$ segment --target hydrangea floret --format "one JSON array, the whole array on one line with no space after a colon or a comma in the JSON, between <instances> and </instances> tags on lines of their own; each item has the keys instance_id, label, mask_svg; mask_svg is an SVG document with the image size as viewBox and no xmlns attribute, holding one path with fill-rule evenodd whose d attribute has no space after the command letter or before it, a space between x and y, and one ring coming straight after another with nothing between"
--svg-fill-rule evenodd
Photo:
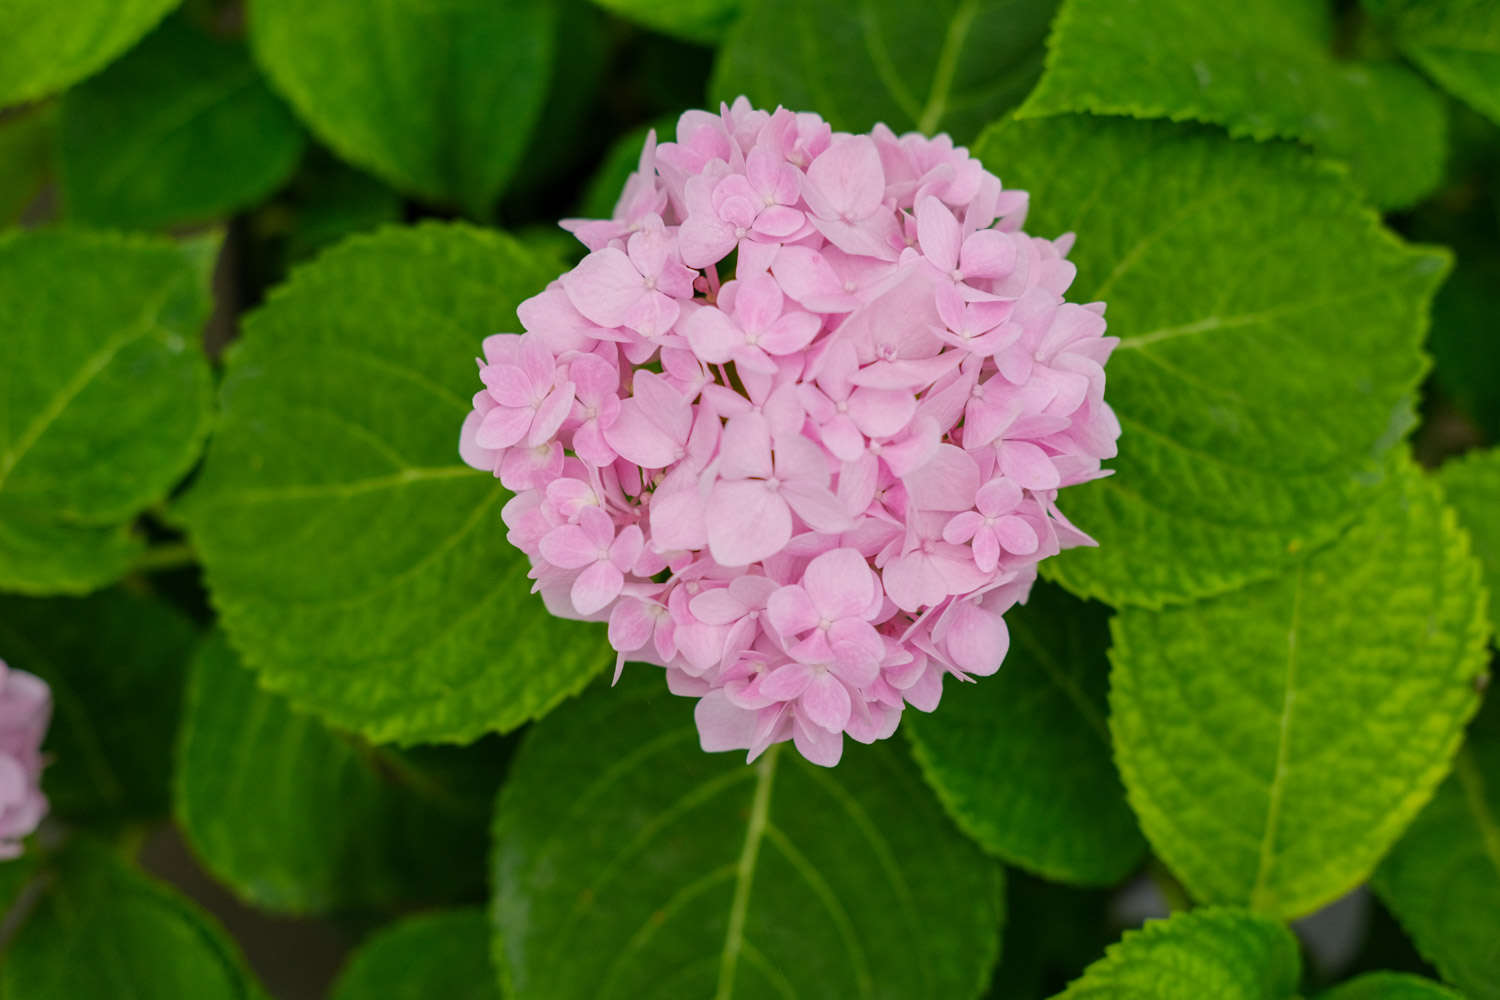
<instances>
[{"instance_id":1,"label":"hydrangea floret","mask_svg":"<svg viewBox=\"0 0 1500 1000\"><path fill-rule=\"evenodd\" d=\"M550 611L574 619L605 620L617 659L661 665L671 691L698 699L695 715L704 750L748 749L750 759L788 738L813 763L837 764L845 735L866 743L891 736L906 705L933 711L946 674L965 679L994 673L1009 647L1003 613L1030 593L1040 559L1092 541L1058 510L1059 490L1100 476L1121 429L1105 398L1105 363L1118 339L1105 336L1104 304L1069 304L1071 234L1044 240L1021 231L1029 202L946 136L837 133L816 114L755 110L743 97L717 113L685 112L672 143L648 138L611 219L563 222L590 251L578 265L518 308L525 333L489 336L478 364L482 387L461 430L460 455L516 492L502 516Z\"/></svg>"},{"instance_id":2,"label":"hydrangea floret","mask_svg":"<svg viewBox=\"0 0 1500 1000\"><path fill-rule=\"evenodd\" d=\"M46 683L30 673L10 668L0 660L0 860L18 857L22 851L22 840L34 831L48 811L48 801L39 786L43 764L41 746L51 717L51 691Z\"/></svg>"}]
</instances>

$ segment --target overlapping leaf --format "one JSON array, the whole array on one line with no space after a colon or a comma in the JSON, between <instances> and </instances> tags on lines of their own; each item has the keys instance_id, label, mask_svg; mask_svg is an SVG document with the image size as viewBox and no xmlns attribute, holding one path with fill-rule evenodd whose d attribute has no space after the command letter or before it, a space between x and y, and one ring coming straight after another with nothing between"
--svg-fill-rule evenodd
<instances>
[{"instance_id":1,"label":"overlapping leaf","mask_svg":"<svg viewBox=\"0 0 1500 1000\"><path fill-rule=\"evenodd\" d=\"M1436 81L1492 120L1500 124L1500 7L1488 0L1365 0L1365 5L1378 19L1383 20L1395 44Z\"/></svg>"},{"instance_id":2,"label":"overlapping leaf","mask_svg":"<svg viewBox=\"0 0 1500 1000\"><path fill-rule=\"evenodd\" d=\"M849 747L837 770L821 770L785 748L774 748L748 768L739 756L702 753L687 703L668 694L654 668L635 667L616 689L598 688L541 722L526 739L501 795L495 828L494 915L507 996L520 1000L612 1000L657 997L808 996L953 1000L977 995L989 977L1000 917L1000 869L953 828L898 744Z\"/></svg>"},{"instance_id":3,"label":"overlapping leaf","mask_svg":"<svg viewBox=\"0 0 1500 1000\"><path fill-rule=\"evenodd\" d=\"M174 811L189 842L208 869L250 903L274 911L300 912L450 899L467 889L483 866L484 833L498 768L470 791L425 770L418 761L327 729L318 720L292 711L281 698L256 689L254 675L240 665L221 635L206 644L194 667L177 756ZM487 756L476 763L494 764Z\"/></svg>"},{"instance_id":4,"label":"overlapping leaf","mask_svg":"<svg viewBox=\"0 0 1500 1000\"><path fill-rule=\"evenodd\" d=\"M903 722L925 776L962 829L997 857L1053 879L1071 883L1109 885L1119 882L1139 860L1146 847L1127 804L1111 755L1106 717L1108 631L1103 607L1080 602L1047 585L1037 585L1027 605L1007 615L1012 645L999 672L971 687L951 684L942 705L933 714L908 713Z\"/></svg>"},{"instance_id":5,"label":"overlapping leaf","mask_svg":"<svg viewBox=\"0 0 1500 1000\"><path fill-rule=\"evenodd\" d=\"M1439 480L1447 500L1457 513L1461 524L1472 539L1474 550L1480 562L1489 594L1489 608L1496 632L1500 632L1500 450L1490 449L1473 452L1460 459L1446 463L1440 470Z\"/></svg>"},{"instance_id":6,"label":"overlapping leaf","mask_svg":"<svg viewBox=\"0 0 1500 1000\"><path fill-rule=\"evenodd\" d=\"M231 352L223 385L221 423L201 477L183 506L215 600L234 645L272 690L376 741L466 741L492 729L510 729L540 714L583 684L611 658L598 626L553 620L529 591L526 559L506 541L500 510L508 496L495 479L459 463L457 433L478 384L472 359L486 334L518 329L515 306L554 275L521 245L501 235L461 226L430 225L354 238L306 266L245 323L243 339Z\"/></svg>"},{"instance_id":7,"label":"overlapping leaf","mask_svg":"<svg viewBox=\"0 0 1500 1000\"><path fill-rule=\"evenodd\" d=\"M45 106L24 114L13 115L0 122L0 228L16 223L41 190L52 168L56 123L55 107Z\"/></svg>"},{"instance_id":8,"label":"overlapping leaf","mask_svg":"<svg viewBox=\"0 0 1500 1000\"><path fill-rule=\"evenodd\" d=\"M971 140L982 127L1020 102L1040 73L1044 38L1055 7L1054 0L939 0L918 5L897 0L749 0L719 54L710 91L716 99L731 100L743 93L758 107L773 108L779 104L801 111L816 111L839 129L863 131L882 121L898 132L914 129L930 135L945 130L961 142Z\"/></svg>"},{"instance_id":9,"label":"overlapping leaf","mask_svg":"<svg viewBox=\"0 0 1500 1000\"><path fill-rule=\"evenodd\" d=\"M1451 774L1376 872L1373 886L1424 955L1471 1000L1498 1000L1500 993L1500 885L1500 700L1491 695L1479 716L1474 720Z\"/></svg>"},{"instance_id":10,"label":"overlapping leaf","mask_svg":"<svg viewBox=\"0 0 1500 1000\"><path fill-rule=\"evenodd\" d=\"M340 976L329 997L333 1000L502 1000L497 980L489 960L490 925L482 911L476 909L439 912L410 918L381 930L361 946Z\"/></svg>"},{"instance_id":11,"label":"overlapping leaf","mask_svg":"<svg viewBox=\"0 0 1500 1000\"><path fill-rule=\"evenodd\" d=\"M154 227L216 218L259 200L284 181L295 167L303 147L303 135L287 108L266 87L243 44L217 40L194 28L185 18L173 17L100 75L70 92L64 100L60 135L62 187L68 216L88 224L125 227Z\"/></svg>"},{"instance_id":12,"label":"overlapping leaf","mask_svg":"<svg viewBox=\"0 0 1500 1000\"><path fill-rule=\"evenodd\" d=\"M0 38L5 39L5 56L0 62L0 107L35 99L63 89L97 71L126 50L183 0L75 0L66 4L48 0L9 0L0 7Z\"/></svg>"},{"instance_id":13,"label":"overlapping leaf","mask_svg":"<svg viewBox=\"0 0 1500 1000\"><path fill-rule=\"evenodd\" d=\"M1430 980L1417 976L1403 973L1381 972L1366 974L1342 984L1319 995L1318 1000L1465 1000L1458 993Z\"/></svg>"},{"instance_id":14,"label":"overlapping leaf","mask_svg":"<svg viewBox=\"0 0 1500 1000\"><path fill-rule=\"evenodd\" d=\"M1373 493L1381 462L1409 421L1409 399L1425 367L1420 348L1427 304L1446 267L1442 253L1403 245L1384 229L1341 179L1290 146L1241 144L1203 127L1075 116L1004 124L986 133L975 150L1006 183L1032 192L1028 230L1048 237L1075 230L1078 274L1070 299L1107 301L1110 332L1124 339L1109 363L1107 398L1121 419L1123 434L1114 477L1067 490L1060 505L1101 546L1070 551L1045 565L1066 587L1110 602L1153 605L1227 591L1287 568L1301 551L1331 540Z\"/></svg>"},{"instance_id":15,"label":"overlapping leaf","mask_svg":"<svg viewBox=\"0 0 1500 1000\"><path fill-rule=\"evenodd\" d=\"M1211 902L1240 903L1281 918L1300 917L1361 882L1430 797L1449 767L1464 724L1477 707L1475 680L1486 663L1484 600L1477 563L1434 484L1404 463L1391 486L1347 535L1282 577L1223 597L1164 611L1125 609L1115 618L1110 722L1127 794L1153 847L1196 897Z\"/></svg>"},{"instance_id":16,"label":"overlapping leaf","mask_svg":"<svg viewBox=\"0 0 1500 1000\"><path fill-rule=\"evenodd\" d=\"M1224 126L1235 136L1296 138L1348 163L1354 177L1379 206L1391 208L1413 204L1441 182L1445 135L1442 97L1415 74L1397 63L1337 61L1333 54L1332 6L1303 0L1251 0L1230 4L1205 4L1190 0L1065 0L1048 43L1047 70L1019 114L1031 116L1083 112L1206 122Z\"/></svg>"},{"instance_id":17,"label":"overlapping leaf","mask_svg":"<svg viewBox=\"0 0 1500 1000\"><path fill-rule=\"evenodd\" d=\"M0 370L0 588L33 593L85 591L117 578L138 546L124 527L143 508L161 498L196 458L209 424L211 377L197 338L207 311L207 272L217 240L186 244L66 231L0 234L0 325L6 330L6 359Z\"/></svg>"},{"instance_id":18,"label":"overlapping leaf","mask_svg":"<svg viewBox=\"0 0 1500 1000\"><path fill-rule=\"evenodd\" d=\"M545 97L554 54L556 6L545 0L441 0L392 0L374 5L361 0L260 0L250 6L251 36L258 60L310 128L334 150L400 189L434 202L459 204L477 216L485 213L517 165Z\"/></svg>"},{"instance_id":19,"label":"overlapping leaf","mask_svg":"<svg viewBox=\"0 0 1500 1000\"><path fill-rule=\"evenodd\" d=\"M711 45L722 39L740 6L740 0L594 0L601 6L623 17L653 29L691 41Z\"/></svg>"}]
</instances>

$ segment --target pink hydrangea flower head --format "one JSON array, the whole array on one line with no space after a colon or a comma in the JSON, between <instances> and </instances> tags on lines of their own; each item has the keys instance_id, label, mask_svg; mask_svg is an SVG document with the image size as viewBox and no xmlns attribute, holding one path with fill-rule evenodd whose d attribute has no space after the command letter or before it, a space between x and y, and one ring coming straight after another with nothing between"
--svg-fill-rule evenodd
<instances>
[{"instance_id":1,"label":"pink hydrangea flower head","mask_svg":"<svg viewBox=\"0 0 1500 1000\"><path fill-rule=\"evenodd\" d=\"M14 858L21 853L23 839L34 831L48 811L48 801L39 787L43 762L40 748L51 716L51 692L47 684L32 674L9 668L0 660L0 860Z\"/></svg>"},{"instance_id":2,"label":"pink hydrangea flower head","mask_svg":"<svg viewBox=\"0 0 1500 1000\"><path fill-rule=\"evenodd\" d=\"M1105 335L1104 303L1069 304L1071 233L1047 240L1021 231L1029 202L946 136L838 133L815 114L756 110L743 97L716 112L685 112L671 142L649 138L611 219L566 221L590 252L578 265L518 309L525 332L487 337L479 363L482 386L460 435L460 456L518 493L503 511L510 541L529 555L536 587L554 614L607 622L619 672L627 659L662 666L670 691L698 699L695 715L704 749L759 752L786 740L817 764L837 764L845 736L866 743L891 736L905 707L936 709L945 675L967 680L996 672L1009 646L1004 612L1027 597L1042 559L1091 540L1058 509L1063 487L1103 476L1121 429L1104 398L1104 366L1118 340Z\"/></svg>"}]
</instances>

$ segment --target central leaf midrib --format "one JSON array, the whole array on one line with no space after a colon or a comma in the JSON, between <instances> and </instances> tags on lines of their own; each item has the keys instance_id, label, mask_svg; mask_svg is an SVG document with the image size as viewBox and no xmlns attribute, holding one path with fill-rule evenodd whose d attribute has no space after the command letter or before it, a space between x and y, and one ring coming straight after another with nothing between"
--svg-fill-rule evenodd
<instances>
[{"instance_id":1,"label":"central leaf midrib","mask_svg":"<svg viewBox=\"0 0 1500 1000\"><path fill-rule=\"evenodd\" d=\"M1274 861L1276 833L1287 771L1291 724L1296 695L1297 673L1297 646L1305 568L1299 564L1293 586L1291 621L1289 626L1285 685L1279 722L1276 761L1269 789L1265 826L1259 849L1256 876L1250 896L1251 908L1259 910L1273 910L1266 884Z\"/></svg>"},{"instance_id":2,"label":"central leaf midrib","mask_svg":"<svg viewBox=\"0 0 1500 1000\"><path fill-rule=\"evenodd\" d=\"M737 963L744 944L744 929L760 846L764 839L769 817L769 807L780 745L773 745L765 753L757 767L756 785L741 852L736 866L735 887L721 952L717 988L713 1000L729 1000L733 997Z\"/></svg>"}]
</instances>

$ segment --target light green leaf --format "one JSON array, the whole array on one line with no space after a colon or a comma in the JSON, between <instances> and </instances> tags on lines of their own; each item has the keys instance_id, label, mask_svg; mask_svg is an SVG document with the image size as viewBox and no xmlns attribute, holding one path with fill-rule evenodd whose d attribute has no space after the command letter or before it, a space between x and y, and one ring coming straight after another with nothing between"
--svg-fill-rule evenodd
<instances>
[{"instance_id":1,"label":"light green leaf","mask_svg":"<svg viewBox=\"0 0 1500 1000\"><path fill-rule=\"evenodd\" d=\"M489 924L482 910L468 909L427 914L410 918L383 929L364 943L341 974L329 997L335 1000L502 1000L496 977L489 961Z\"/></svg>"},{"instance_id":2,"label":"light green leaf","mask_svg":"<svg viewBox=\"0 0 1500 1000\"><path fill-rule=\"evenodd\" d=\"M705 45L713 45L722 41L740 6L740 0L593 0L600 6L624 18L661 32Z\"/></svg>"},{"instance_id":3,"label":"light green leaf","mask_svg":"<svg viewBox=\"0 0 1500 1000\"><path fill-rule=\"evenodd\" d=\"M166 13L180 4L182 0L75 0L64 4L53 0L8 0L0 5L0 38L5 39L5 57L0 62L0 107L39 98L65 88L101 69L147 33Z\"/></svg>"},{"instance_id":4,"label":"light green leaf","mask_svg":"<svg viewBox=\"0 0 1500 1000\"><path fill-rule=\"evenodd\" d=\"M459 462L458 432L478 383L473 360L484 335L519 328L515 307L557 273L507 236L460 225L426 225L356 237L302 268L245 322L243 337L227 357L220 425L199 480L182 505L217 608L235 646L268 688L376 742L468 741L492 729L508 730L544 713L613 659L600 626L554 620L529 591L527 559L508 543L499 511L508 497L498 481Z\"/></svg>"},{"instance_id":5,"label":"light green leaf","mask_svg":"<svg viewBox=\"0 0 1500 1000\"><path fill-rule=\"evenodd\" d=\"M1491 0L1365 0L1365 6L1386 26L1395 45L1442 86L1497 123L1500 123L1500 7Z\"/></svg>"},{"instance_id":6,"label":"light green leaf","mask_svg":"<svg viewBox=\"0 0 1500 1000\"><path fill-rule=\"evenodd\" d=\"M1107 723L1107 613L1101 605L1083 603L1046 584L1036 586L1027 605L1006 615L1012 644L999 673L972 686L949 685L943 703L933 714L908 713L902 721L924 775L961 828L997 857L1054 880L1085 885L1114 885L1140 861L1145 849L1112 760Z\"/></svg>"},{"instance_id":7,"label":"light green leaf","mask_svg":"<svg viewBox=\"0 0 1500 1000\"><path fill-rule=\"evenodd\" d=\"M1428 799L1449 768L1465 723L1478 706L1474 682L1486 663L1484 604L1478 566L1436 487L1408 462L1399 467L1391 487L1338 543L1309 556L1283 577L1197 604L1160 611L1124 609L1114 618L1111 724L1121 775L1147 838L1192 894L1208 902L1240 903L1282 919L1303 916L1362 882Z\"/></svg>"},{"instance_id":8,"label":"light green leaf","mask_svg":"<svg viewBox=\"0 0 1500 1000\"><path fill-rule=\"evenodd\" d=\"M53 687L54 717L44 748L50 758L43 782L55 815L75 821L154 817L166 811L173 735L177 725L186 668L199 637L191 622L168 604L115 589L78 599L57 598L45 600L0 596L0 654L10 666L37 674Z\"/></svg>"},{"instance_id":9,"label":"light green leaf","mask_svg":"<svg viewBox=\"0 0 1500 1000\"><path fill-rule=\"evenodd\" d=\"M1390 972L1376 972L1365 974L1320 994L1317 1000L1466 1000L1460 994L1428 979L1410 974Z\"/></svg>"},{"instance_id":10,"label":"light green leaf","mask_svg":"<svg viewBox=\"0 0 1500 1000\"><path fill-rule=\"evenodd\" d=\"M60 135L61 178L66 211L71 218L94 225L149 228L217 218L254 203L285 181L297 164L305 139L287 107L267 89L243 44L216 40L181 17L168 19L131 52L100 75L69 92L63 100Z\"/></svg>"},{"instance_id":11,"label":"light green leaf","mask_svg":"<svg viewBox=\"0 0 1500 1000\"><path fill-rule=\"evenodd\" d=\"M201 245L67 231L37 231L0 234L0 327L6 331L6 359L0 367L0 588L31 593L86 591L117 577L136 547L121 526L168 491L196 459L210 420L211 375L197 340L208 306Z\"/></svg>"},{"instance_id":12,"label":"light green leaf","mask_svg":"<svg viewBox=\"0 0 1500 1000\"><path fill-rule=\"evenodd\" d=\"M716 100L731 100L743 93L758 107L773 108L779 103L795 110L818 112L836 128L863 132L882 121L896 131L948 132L961 142L971 140L982 127L1018 103L1036 81L1042 62L1042 42L1056 5L1055 0L936 0L918 5L899 0L747 0L718 57L710 90Z\"/></svg>"},{"instance_id":13,"label":"light green leaf","mask_svg":"<svg viewBox=\"0 0 1500 1000\"><path fill-rule=\"evenodd\" d=\"M251 905L274 911L298 913L449 899L468 889L473 874L483 870L486 820L500 773L496 766L474 791L458 788L423 768L417 760L333 731L256 687L254 674L242 667L221 634L207 642L193 669L176 760L175 814L193 850L211 872Z\"/></svg>"},{"instance_id":14,"label":"light green leaf","mask_svg":"<svg viewBox=\"0 0 1500 1000\"><path fill-rule=\"evenodd\" d=\"M1060 1000L1156 1000L1293 1000L1301 974L1296 940L1286 928L1270 920L1236 909L1210 908L1181 912L1165 920L1148 921L1142 930L1129 931L1059 996Z\"/></svg>"},{"instance_id":15,"label":"light green leaf","mask_svg":"<svg viewBox=\"0 0 1500 1000\"><path fill-rule=\"evenodd\" d=\"M1500 699L1492 694L1472 725L1451 774L1377 870L1372 885L1425 957L1471 1000L1500 999L1500 832Z\"/></svg>"},{"instance_id":16,"label":"light green leaf","mask_svg":"<svg viewBox=\"0 0 1500 1000\"><path fill-rule=\"evenodd\" d=\"M1445 121L1442 97L1417 75L1395 63L1337 61L1332 54L1332 7L1303 0L1251 0L1230 4L1206 4L1190 0L1065 0L1049 40L1046 71L1018 115L1029 117L1075 112L1198 121L1224 126L1236 137L1299 139L1349 164L1352 175L1379 206L1395 209L1418 201L1441 183L1445 145Z\"/></svg>"},{"instance_id":17,"label":"light green leaf","mask_svg":"<svg viewBox=\"0 0 1500 1000\"><path fill-rule=\"evenodd\" d=\"M46 105L21 114L8 115L0 123L0 228L16 223L41 191L52 169L57 114L53 105Z\"/></svg>"},{"instance_id":18,"label":"light green leaf","mask_svg":"<svg viewBox=\"0 0 1500 1000\"><path fill-rule=\"evenodd\" d=\"M0 996L21 1000L83 1000L87 998L128 998L135 1000L258 1000L263 995L245 968L238 950L211 918L173 890L128 867L99 845L73 844L60 860L40 901L18 933L0 965Z\"/></svg>"},{"instance_id":19,"label":"light green leaf","mask_svg":"<svg viewBox=\"0 0 1500 1000\"><path fill-rule=\"evenodd\" d=\"M250 6L251 38L257 57L273 82L314 132L342 156L405 191L435 202L460 204L475 216L485 214L519 162L545 97L554 54L555 6L546 0L388 0L374 5L363 0L258 0Z\"/></svg>"},{"instance_id":20,"label":"light green leaf","mask_svg":"<svg viewBox=\"0 0 1500 1000\"><path fill-rule=\"evenodd\" d=\"M1333 539L1375 492L1383 462L1410 422L1410 399L1426 367L1420 348L1428 303L1446 268L1446 255L1398 242L1340 178L1291 146L1235 143L1214 130L1166 123L1074 116L1003 124L986 133L975 148L989 169L1032 195L1027 230L1046 237L1076 231L1074 301L1105 300L1111 333L1124 339L1109 362L1107 398L1124 426L1114 477L1066 490L1062 510L1101 544L1048 560L1046 572L1077 593L1118 604L1158 605L1227 591L1287 569L1299 553Z\"/></svg>"},{"instance_id":21,"label":"light green leaf","mask_svg":"<svg viewBox=\"0 0 1500 1000\"><path fill-rule=\"evenodd\" d=\"M834 771L808 764L788 747L774 747L750 767L738 756L702 753L689 704L668 694L657 669L637 666L613 689L600 685L535 726L523 744L501 793L494 832L494 914L505 993L514 1000L642 1000L646 998L782 996L960 1000L981 992L995 958L1001 913L1001 870L953 828L898 744L851 745Z\"/></svg>"},{"instance_id":22,"label":"light green leaf","mask_svg":"<svg viewBox=\"0 0 1500 1000\"><path fill-rule=\"evenodd\" d=\"M1489 596L1489 608L1494 629L1500 633L1500 448L1472 452L1441 467L1438 478L1448 502L1457 513L1461 525L1468 532L1481 565Z\"/></svg>"}]
</instances>

